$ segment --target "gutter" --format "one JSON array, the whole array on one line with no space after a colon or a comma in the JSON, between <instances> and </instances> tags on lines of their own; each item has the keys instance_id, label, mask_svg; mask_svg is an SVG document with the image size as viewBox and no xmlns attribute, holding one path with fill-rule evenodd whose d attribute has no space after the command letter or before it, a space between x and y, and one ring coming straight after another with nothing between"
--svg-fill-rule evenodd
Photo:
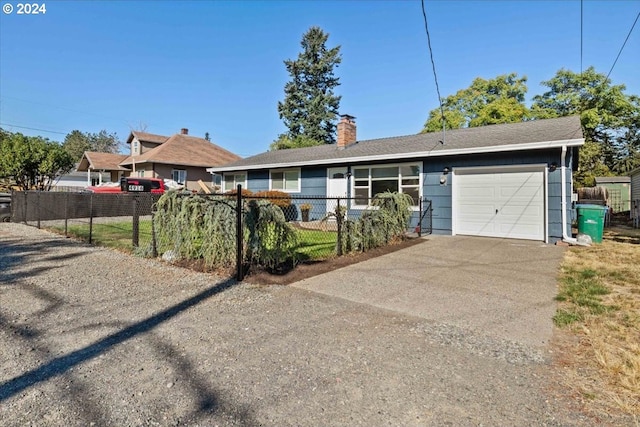
<instances>
[{"instance_id":1,"label":"gutter","mask_svg":"<svg viewBox=\"0 0 640 427\"><path fill-rule=\"evenodd\" d=\"M561 205L562 207L561 211L562 215L562 241L574 245L579 245L578 240L570 236L567 231L567 214L566 181L566 164L565 162L567 150L567 145L562 145L561 164L561 196L562 200Z\"/></svg>"}]
</instances>

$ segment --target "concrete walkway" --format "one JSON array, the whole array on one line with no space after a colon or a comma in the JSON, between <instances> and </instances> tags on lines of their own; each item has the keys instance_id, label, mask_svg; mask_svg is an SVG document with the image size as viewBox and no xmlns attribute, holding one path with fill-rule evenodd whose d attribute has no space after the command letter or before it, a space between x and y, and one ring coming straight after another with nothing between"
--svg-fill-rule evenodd
<instances>
[{"instance_id":1,"label":"concrete walkway","mask_svg":"<svg viewBox=\"0 0 640 427\"><path fill-rule=\"evenodd\" d=\"M556 280L564 248L533 241L455 236L428 236L421 244L296 283L296 287L410 315L471 330L482 335L513 341L540 349L547 346L552 336L552 317L555 311Z\"/></svg>"}]
</instances>

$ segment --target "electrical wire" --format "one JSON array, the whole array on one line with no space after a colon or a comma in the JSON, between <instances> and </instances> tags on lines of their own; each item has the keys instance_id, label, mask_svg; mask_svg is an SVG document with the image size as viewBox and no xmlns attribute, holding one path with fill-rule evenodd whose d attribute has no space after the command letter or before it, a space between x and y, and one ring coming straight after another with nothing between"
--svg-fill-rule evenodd
<instances>
[{"instance_id":1,"label":"electrical wire","mask_svg":"<svg viewBox=\"0 0 640 427\"><path fill-rule=\"evenodd\" d=\"M0 123L1 126L6 126L18 128L23 129L38 131L48 133L54 134L67 135L68 133L69 132L64 132L54 131L43 129L24 126L17 125L8 123Z\"/></svg>"},{"instance_id":2,"label":"electrical wire","mask_svg":"<svg viewBox=\"0 0 640 427\"><path fill-rule=\"evenodd\" d=\"M607 79L608 79L612 72L630 36L637 22L640 17L640 12L639 12L635 19L635 20L623 44L620 49L612 66L608 74L607 75Z\"/></svg>"},{"instance_id":3,"label":"electrical wire","mask_svg":"<svg viewBox=\"0 0 640 427\"><path fill-rule=\"evenodd\" d=\"M432 65L435 83L441 114L443 129L443 138L442 145L445 141L445 118L443 105L438 82L435 64L433 53L428 25L427 17L425 7L424 0L421 0L422 11L427 38L430 57Z\"/></svg>"}]
</instances>

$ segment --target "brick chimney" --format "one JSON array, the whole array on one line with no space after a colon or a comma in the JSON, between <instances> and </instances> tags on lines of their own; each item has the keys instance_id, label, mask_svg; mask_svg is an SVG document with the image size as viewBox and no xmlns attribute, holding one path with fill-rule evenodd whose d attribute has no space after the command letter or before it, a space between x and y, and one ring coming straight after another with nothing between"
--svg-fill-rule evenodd
<instances>
[{"instance_id":1,"label":"brick chimney","mask_svg":"<svg viewBox=\"0 0 640 427\"><path fill-rule=\"evenodd\" d=\"M355 117L345 114L343 114L340 121L337 126L337 145L338 149L343 149L348 146L356 142L356 130Z\"/></svg>"},{"instance_id":2,"label":"brick chimney","mask_svg":"<svg viewBox=\"0 0 640 427\"><path fill-rule=\"evenodd\" d=\"M188 128L182 128L180 133L183 135L188 135Z\"/></svg>"}]
</instances>

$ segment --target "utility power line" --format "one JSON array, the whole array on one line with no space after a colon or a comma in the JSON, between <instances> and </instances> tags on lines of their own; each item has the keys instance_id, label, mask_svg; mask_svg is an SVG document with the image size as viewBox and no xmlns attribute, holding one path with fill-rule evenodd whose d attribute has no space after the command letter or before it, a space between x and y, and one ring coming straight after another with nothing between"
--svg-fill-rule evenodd
<instances>
[{"instance_id":1,"label":"utility power line","mask_svg":"<svg viewBox=\"0 0 640 427\"><path fill-rule=\"evenodd\" d=\"M17 125L8 123L0 123L1 126L8 126L16 128L23 129L38 131L48 133L55 134L66 135L69 133L67 132L62 132L43 129L24 126Z\"/></svg>"},{"instance_id":2,"label":"utility power line","mask_svg":"<svg viewBox=\"0 0 640 427\"><path fill-rule=\"evenodd\" d=\"M630 36L637 22L640 17L640 12L639 12L635 19L635 20L624 42L621 47L615 60L608 74L607 75L607 79L608 79L612 72Z\"/></svg>"},{"instance_id":3,"label":"utility power line","mask_svg":"<svg viewBox=\"0 0 640 427\"><path fill-rule=\"evenodd\" d=\"M444 144L445 121L444 108L443 110L442 98L440 92L437 76L435 64L428 26L428 24L424 2L423 0L421 2L422 7L422 11L427 38L430 57L432 65L433 72L435 83L441 114L443 129L443 139L442 143Z\"/></svg>"}]
</instances>

